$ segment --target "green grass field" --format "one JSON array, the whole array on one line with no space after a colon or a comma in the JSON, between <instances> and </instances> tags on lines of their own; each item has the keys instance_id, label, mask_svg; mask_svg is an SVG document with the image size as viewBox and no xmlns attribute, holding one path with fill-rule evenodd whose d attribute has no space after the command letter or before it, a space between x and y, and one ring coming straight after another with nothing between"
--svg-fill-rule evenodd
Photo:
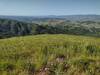
<instances>
[{"instance_id":1,"label":"green grass field","mask_svg":"<svg viewBox=\"0 0 100 75\"><path fill-rule=\"evenodd\" d=\"M60 34L56 35L50 35L46 34L48 35L37 35L33 36L17 37L5 39L1 39L0 42L0 75L100 75L100 38L92 37L79 36L69 35L64 35Z\"/></svg>"}]
</instances>

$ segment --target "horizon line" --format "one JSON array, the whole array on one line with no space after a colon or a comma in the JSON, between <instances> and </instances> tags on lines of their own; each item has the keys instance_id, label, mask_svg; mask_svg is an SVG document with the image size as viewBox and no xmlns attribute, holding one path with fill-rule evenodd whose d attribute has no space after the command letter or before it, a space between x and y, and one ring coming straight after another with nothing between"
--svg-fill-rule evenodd
<instances>
[{"instance_id":1,"label":"horizon line","mask_svg":"<svg viewBox=\"0 0 100 75\"><path fill-rule=\"evenodd\" d=\"M87 15L98 15L96 16L100 15L100 14L66 14L62 15L64 14L60 15L51 15L53 14L49 15L1 15L0 13L0 16L76 16L74 15L78 16L79 15L84 15L82 16Z\"/></svg>"}]
</instances>

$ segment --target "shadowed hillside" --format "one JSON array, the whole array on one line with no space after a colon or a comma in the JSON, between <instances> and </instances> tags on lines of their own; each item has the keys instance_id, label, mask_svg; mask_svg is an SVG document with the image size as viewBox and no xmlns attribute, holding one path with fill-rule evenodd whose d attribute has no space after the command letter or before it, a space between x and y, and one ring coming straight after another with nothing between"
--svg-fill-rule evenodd
<instances>
[{"instance_id":1,"label":"shadowed hillside","mask_svg":"<svg viewBox=\"0 0 100 75\"><path fill-rule=\"evenodd\" d=\"M0 38L4 38L8 37L19 36L31 35L40 34L68 34L81 35L94 36L98 36L99 38L100 34L100 22L92 21L78 21L62 20L55 20L57 19L47 20L45 21L41 20L41 21L37 23L38 22L34 23L28 23L14 20L4 19L0 19Z\"/></svg>"}]
</instances>

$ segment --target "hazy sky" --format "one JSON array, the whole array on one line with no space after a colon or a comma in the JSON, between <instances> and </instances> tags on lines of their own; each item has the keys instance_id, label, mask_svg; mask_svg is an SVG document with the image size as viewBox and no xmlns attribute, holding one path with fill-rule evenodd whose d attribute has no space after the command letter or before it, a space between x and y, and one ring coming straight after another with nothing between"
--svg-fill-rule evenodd
<instances>
[{"instance_id":1,"label":"hazy sky","mask_svg":"<svg viewBox=\"0 0 100 75\"><path fill-rule=\"evenodd\" d=\"M28 16L28 15L32 16L31 15L33 16L40 15L65 15L80 14L99 14L100 16L100 0L0 0L0 15L24 15Z\"/></svg>"}]
</instances>

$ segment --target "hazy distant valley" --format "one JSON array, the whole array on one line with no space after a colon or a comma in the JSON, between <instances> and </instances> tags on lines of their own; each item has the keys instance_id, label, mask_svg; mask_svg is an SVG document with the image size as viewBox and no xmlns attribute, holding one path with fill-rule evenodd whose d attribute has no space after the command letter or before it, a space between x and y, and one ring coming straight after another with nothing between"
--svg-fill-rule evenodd
<instances>
[{"instance_id":1,"label":"hazy distant valley","mask_svg":"<svg viewBox=\"0 0 100 75\"><path fill-rule=\"evenodd\" d=\"M0 18L0 36L1 38L5 37L18 36L27 35L42 34L68 34L81 35L96 36L100 36L100 16L98 15L71 15L73 16L69 15L71 16L40 16L36 17L16 16L0 16L1 20Z\"/></svg>"}]
</instances>

